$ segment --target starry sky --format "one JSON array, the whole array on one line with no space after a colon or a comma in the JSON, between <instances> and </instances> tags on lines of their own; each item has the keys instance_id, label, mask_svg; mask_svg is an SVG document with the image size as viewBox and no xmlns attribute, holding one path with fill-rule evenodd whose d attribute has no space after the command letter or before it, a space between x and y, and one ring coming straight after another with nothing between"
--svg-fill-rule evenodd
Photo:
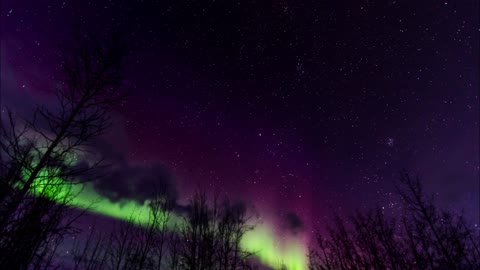
<instances>
[{"instance_id":1,"label":"starry sky","mask_svg":"<svg viewBox=\"0 0 480 270\"><path fill-rule=\"evenodd\" d=\"M26 110L38 101L47 102L60 67L56 57L59 44L67 40L75 23L98 34L119 30L126 37L129 53L125 62L126 83L131 91L127 99L111 111L116 123L102 141L101 152L127 165L129 177L123 182L138 183L133 192L107 181L100 188L123 190L125 196L137 197L152 179L144 175L168 174L179 202L186 201L193 191L200 189L219 192L249 205L281 235L290 232L308 240L315 229L325 225L331 212L350 211L357 207L368 207L378 202L387 209L396 205L390 193L401 169L420 174L428 190L437 194L441 203L459 209L463 207L476 223L479 218L479 54L479 1L378 1L374 0L354 1L313 0L299 1L191 1L123 0L116 1L6 0L1 3L1 87L3 102L19 110Z\"/></svg>"}]
</instances>

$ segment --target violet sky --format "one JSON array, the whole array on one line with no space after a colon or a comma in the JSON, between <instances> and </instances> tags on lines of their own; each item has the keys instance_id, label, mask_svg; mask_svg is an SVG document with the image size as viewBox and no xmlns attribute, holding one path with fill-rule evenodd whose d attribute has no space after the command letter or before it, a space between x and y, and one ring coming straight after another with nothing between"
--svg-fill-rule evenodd
<instances>
[{"instance_id":1,"label":"violet sky","mask_svg":"<svg viewBox=\"0 0 480 270\"><path fill-rule=\"evenodd\" d=\"M131 91L126 102L116 107L114 113L117 123L107 138L116 154L138 167L161 164L173 175L180 202L198 188L221 192L255 207L259 214L274 223L278 230L295 228L307 233L324 224L332 211L348 211L378 202L389 208L393 202L389 194L400 170L421 174L430 192L438 193L440 202L455 208L465 208L474 221L478 223L479 205L479 99L479 36L478 1L249 1L173 1L141 0L105 1L4 0L1 5L1 91L6 103L20 109L48 97L58 68L56 54L58 45L67 40L74 24L78 23L96 33L119 31L125 35L131 52L126 61L126 75Z\"/></svg>"}]
</instances>

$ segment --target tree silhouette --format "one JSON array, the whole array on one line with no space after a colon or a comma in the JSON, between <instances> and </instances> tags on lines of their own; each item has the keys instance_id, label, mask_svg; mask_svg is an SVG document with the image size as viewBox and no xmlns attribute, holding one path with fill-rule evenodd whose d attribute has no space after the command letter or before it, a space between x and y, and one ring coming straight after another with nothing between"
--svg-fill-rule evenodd
<instances>
[{"instance_id":1,"label":"tree silhouette","mask_svg":"<svg viewBox=\"0 0 480 270\"><path fill-rule=\"evenodd\" d=\"M71 230L72 219L66 220L67 215L66 208L75 195L70 188L80 179L84 181L89 180L87 173L91 169L100 166L99 162L85 166L78 166L78 159L87 154L89 141L102 133L108 128L110 122L108 114L108 108L123 97L118 89L121 83L121 60L124 52L117 38L113 38L108 42L101 43L82 35L77 41L72 49L64 51L62 61L63 76L61 86L54 91L57 102L54 108L38 105L33 111L33 115L30 119L21 118L9 110L5 119L3 119L0 131L0 155L2 159L0 174L0 242L0 269L27 269L31 263L38 267L51 258L51 251L56 249L50 245L57 244L64 234Z\"/></svg>"},{"instance_id":2,"label":"tree silhouette","mask_svg":"<svg viewBox=\"0 0 480 270\"><path fill-rule=\"evenodd\" d=\"M172 206L165 196L157 196L150 205L149 221L147 226L138 226L133 212L129 222L125 222L107 238L91 232L84 243L77 242L74 251L75 269L129 269L198 269L225 270L254 269L248 260L252 254L241 249L240 242L244 234L252 228L247 222L245 209L238 205L231 204L227 199L220 204L216 198L210 208L208 203L205 194L197 193L190 202L187 214L175 222L171 221Z\"/></svg>"},{"instance_id":3,"label":"tree silhouette","mask_svg":"<svg viewBox=\"0 0 480 270\"><path fill-rule=\"evenodd\" d=\"M425 195L419 178L412 178L406 173L402 173L396 189L403 206L401 215L397 217L387 217L381 207L365 212L357 211L354 215L347 219L335 216L333 226L330 226L326 236L319 235L317 240L318 246L310 250L309 257L309 269L315 270L324 269L476 269L480 268L479 235L465 220L462 214L456 214L435 205L434 197Z\"/></svg>"},{"instance_id":4,"label":"tree silhouette","mask_svg":"<svg viewBox=\"0 0 480 270\"><path fill-rule=\"evenodd\" d=\"M204 193L196 193L190 203L190 211L186 218L184 223L179 228L179 264L181 269L201 270L206 269L232 270L239 269L248 269L251 267L247 259L254 254L240 249L240 243L245 233L254 228L248 224L248 220L244 208L238 205L233 205L226 199L220 204L218 198L214 199L212 208L209 207Z\"/></svg>"}]
</instances>

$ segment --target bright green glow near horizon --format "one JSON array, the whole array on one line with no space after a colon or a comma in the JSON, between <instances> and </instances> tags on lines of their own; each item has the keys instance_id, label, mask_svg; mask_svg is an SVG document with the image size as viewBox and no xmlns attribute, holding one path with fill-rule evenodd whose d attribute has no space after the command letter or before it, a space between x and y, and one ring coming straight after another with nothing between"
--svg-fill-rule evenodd
<instances>
[{"instance_id":1,"label":"bright green glow near horizon","mask_svg":"<svg viewBox=\"0 0 480 270\"><path fill-rule=\"evenodd\" d=\"M301 270L306 269L306 253L301 242L297 240L290 240L283 246L278 245L272 229L265 225L263 226L258 226L252 231L246 234L241 244L244 249L249 251L256 252L256 255L261 262L266 265L275 269L281 269L282 266L289 270Z\"/></svg>"},{"instance_id":2,"label":"bright green glow near horizon","mask_svg":"<svg viewBox=\"0 0 480 270\"><path fill-rule=\"evenodd\" d=\"M137 225L146 226L151 222L151 210L149 206L150 201L147 200L142 204L134 200L120 200L117 202L113 202L109 199L97 193L91 185L85 184L77 184L69 183L58 177L49 177L50 174L56 175L55 171L51 169L43 169L40 172L29 192L37 196L44 196L56 200L57 202L88 211L126 221L134 221ZM170 217L173 222L178 222L182 220L172 213ZM24 178L28 178L29 172L24 170Z\"/></svg>"},{"instance_id":3,"label":"bright green glow near horizon","mask_svg":"<svg viewBox=\"0 0 480 270\"><path fill-rule=\"evenodd\" d=\"M71 184L58 177L49 177L49 175L58 175L58 172L50 168L41 171L31 187L29 192L36 196L43 196L54 199L59 203L64 204L95 213L126 221L131 221L134 212L134 222L142 226L146 226L151 222L150 215L149 201L145 201L143 205L134 200L121 200L117 202L113 202L107 198L97 193L91 185L87 184ZM284 245L279 246L274 230L269 226L262 224L246 234L241 242L241 246L244 250L255 253L255 255L261 263L275 269L281 269L282 266L289 270L302 270L306 269L306 252L303 247L301 241L289 239ZM170 217L172 222L182 222L182 218L172 213ZM23 173L23 176L26 180L30 174L26 169Z\"/></svg>"}]
</instances>

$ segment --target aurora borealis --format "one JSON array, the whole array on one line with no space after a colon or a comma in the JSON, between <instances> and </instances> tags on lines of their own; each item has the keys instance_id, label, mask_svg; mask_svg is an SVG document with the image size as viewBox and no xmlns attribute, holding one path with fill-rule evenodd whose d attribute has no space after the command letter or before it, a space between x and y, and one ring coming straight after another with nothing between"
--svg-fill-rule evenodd
<instances>
[{"instance_id":1,"label":"aurora borealis","mask_svg":"<svg viewBox=\"0 0 480 270\"><path fill-rule=\"evenodd\" d=\"M127 99L111 109L113 124L105 135L89 143L95 157L102 156L112 165L99 182L69 186L68 192L79 195L71 202L75 208L90 209L81 224L87 224L102 215L113 219L128 220L133 210L137 210L139 223L148 224L148 204L152 185L162 186L180 207L185 206L196 189L222 195L245 206L254 218L255 230L249 233L241 244L244 249L257 251L257 258L264 266L276 269L283 263L289 269L306 269L306 254L318 230L324 230L332 213L347 214L356 209L379 204L387 211L394 210L398 203L391 195L398 172L403 169L421 175L428 190L438 195L442 204L457 209L463 208L476 225L479 221L479 166L478 1L293 1L182 1L131 0L108 1L5 0L1 6L1 76L0 101L3 111L7 107L26 119L35 105L55 108L51 90L59 85L58 48L67 43L75 24L99 35L109 32L118 32L125 36L129 51L125 64L125 84L129 91Z\"/></svg>"},{"instance_id":2,"label":"aurora borealis","mask_svg":"<svg viewBox=\"0 0 480 270\"><path fill-rule=\"evenodd\" d=\"M113 202L109 199L97 193L91 185L81 183L73 184L51 175L56 173L54 168L48 168L40 172L30 191L32 195L59 199L58 203L65 203L66 200L70 206L127 222L134 222L139 226L148 226L151 221L151 214L150 201L146 200L142 205L134 200L121 200L117 202ZM258 260L263 264L269 266L273 269L279 269L283 266L290 270L298 270L305 269L307 264L305 255L307 251L304 247L304 243L294 238L283 241L279 241L272 228L267 224L258 224L254 230L247 233L246 237L242 240L241 247L250 252L254 252ZM174 230L173 224L183 223L183 219L174 212L172 212L170 218L170 229ZM24 171L24 178L28 178L30 174ZM277 245L281 242L282 246Z\"/></svg>"}]
</instances>

